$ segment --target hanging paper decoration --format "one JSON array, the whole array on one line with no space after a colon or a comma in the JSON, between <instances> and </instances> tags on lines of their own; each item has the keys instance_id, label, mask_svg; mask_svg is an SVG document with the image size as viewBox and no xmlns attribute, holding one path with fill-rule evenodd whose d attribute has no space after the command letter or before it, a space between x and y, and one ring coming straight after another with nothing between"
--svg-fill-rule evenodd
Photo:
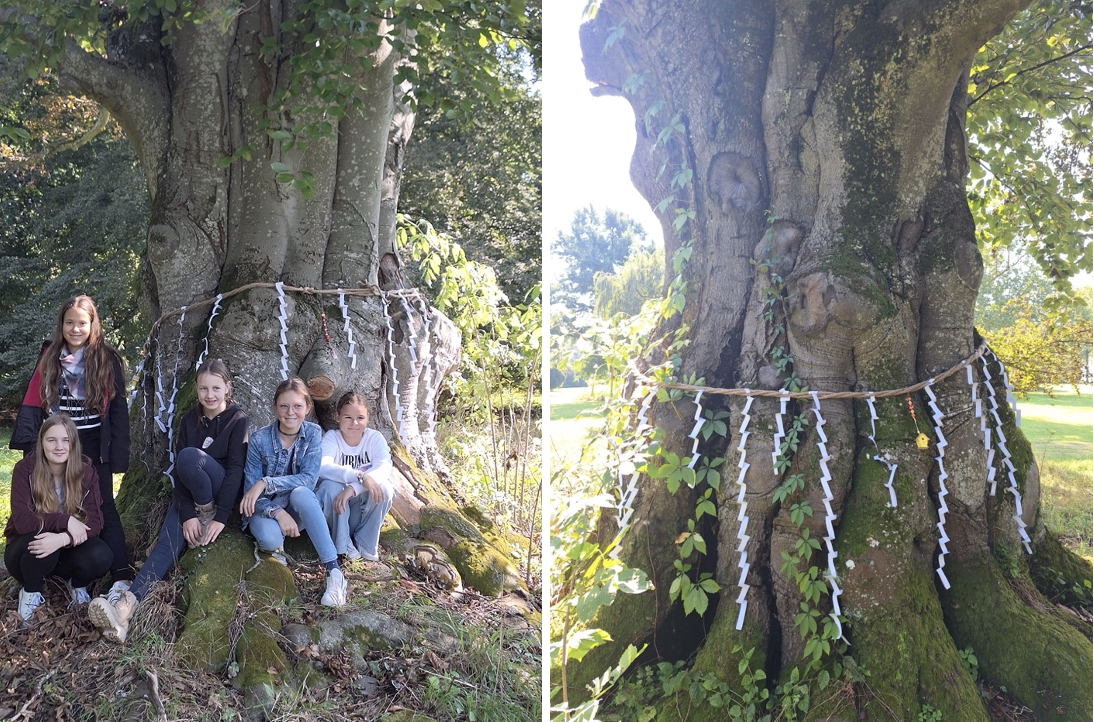
<instances>
[{"instance_id":1,"label":"hanging paper decoration","mask_svg":"<svg viewBox=\"0 0 1094 722\"><path fill-rule=\"evenodd\" d=\"M697 391L694 398L696 409L694 416L695 423L691 432L688 437L693 439L692 458L688 465L688 469L694 469L695 465L701 457L701 455L698 450L699 442L699 434L706 421L701 416L703 410L701 403L702 391Z\"/></svg>"},{"instance_id":2,"label":"hanging paper decoration","mask_svg":"<svg viewBox=\"0 0 1094 722\"><path fill-rule=\"evenodd\" d=\"M622 469L619 474L620 496L617 511L617 519L618 529L622 530L628 526L633 512L632 504L637 492L640 473L636 470L632 473L628 482L624 486ZM640 407L637 417L638 422L635 431L635 442L636 448L641 446L644 442L646 433L650 427L647 419L647 415L651 404L656 395L656 387L652 387L645 397ZM617 545L610 554L614 558L620 553L621 547Z\"/></svg>"},{"instance_id":3,"label":"hanging paper decoration","mask_svg":"<svg viewBox=\"0 0 1094 722\"><path fill-rule=\"evenodd\" d=\"M811 392L814 403L813 409L816 419L816 429L819 439L817 446L820 453L819 466L821 471L820 482L824 495L822 502L826 511L825 522L825 534L823 538L828 552L828 580L832 590L832 601L833 609L831 616L837 626L837 638L843 638L842 627L839 617L841 613L838 598L843 592L838 586L838 577L835 566L835 560L838 555L833 546L835 535L833 524L836 518L830 502L835 498L828 483L832 478L826 462L831 459L826 447L827 438L822 428L826 422L821 413L819 399L816 391Z\"/></svg>"},{"instance_id":4,"label":"hanging paper decoration","mask_svg":"<svg viewBox=\"0 0 1094 722\"><path fill-rule=\"evenodd\" d=\"M179 321L179 334L176 351L175 365L173 370L172 387L166 412L167 434L167 446L169 462L168 468L164 471L174 487L174 480L171 474L175 460L173 438L174 425L172 419L175 409L175 403L178 387L179 363L181 357L184 340L184 325L187 307L182 306Z\"/></svg>"},{"instance_id":5,"label":"hanging paper decoration","mask_svg":"<svg viewBox=\"0 0 1094 722\"><path fill-rule=\"evenodd\" d=\"M200 367L203 361L209 352L209 338L212 332L213 320L217 315L219 310L220 304L223 298L223 294L217 294L213 308L210 315L204 341L204 349L199 355L195 364L195 370Z\"/></svg>"},{"instance_id":6,"label":"hanging paper decoration","mask_svg":"<svg viewBox=\"0 0 1094 722\"><path fill-rule=\"evenodd\" d=\"M1015 427L1021 427L1021 418L1015 395L1013 393L1013 386L1009 382L1008 376L1004 366L997 356L993 352L993 356L998 364L1004 386L1006 389L1006 402L1011 405L1015 420Z\"/></svg>"},{"instance_id":7,"label":"hanging paper decoration","mask_svg":"<svg viewBox=\"0 0 1094 722\"><path fill-rule=\"evenodd\" d=\"M990 495L995 497L997 488L996 475L996 469L993 464L995 452L991 442L991 431L987 422L987 413L981 419L981 427L984 439L984 446L987 453L986 463L987 467L987 479L990 485ZM986 358L981 356L984 378L983 383L985 387L990 405L988 412L999 424L998 405L993 387L991 383L991 376Z\"/></svg>"},{"instance_id":8,"label":"hanging paper decoration","mask_svg":"<svg viewBox=\"0 0 1094 722\"><path fill-rule=\"evenodd\" d=\"M410 307L404 297L400 295L399 299L406 317L408 345L408 350L410 357L410 372L412 376L416 376L418 359L417 352L416 333L413 327L413 315Z\"/></svg>"},{"instance_id":9,"label":"hanging paper decoration","mask_svg":"<svg viewBox=\"0 0 1094 722\"><path fill-rule=\"evenodd\" d=\"M432 327L432 319L429 313L428 306L425 301L419 294L415 296L419 306L419 310L423 319L424 327L422 332L423 338L428 344ZM434 395L430 394L426 399L426 407L423 412L427 420L427 432L433 434L436 428L435 401ZM427 388L431 387L435 364L433 358L427 358L422 383Z\"/></svg>"},{"instance_id":10,"label":"hanging paper decoration","mask_svg":"<svg viewBox=\"0 0 1094 722\"><path fill-rule=\"evenodd\" d=\"M740 631L743 627L744 619L747 607L747 594L749 586L746 581L750 565L747 560L747 544L750 538L746 532L749 521L747 514L747 503L744 499L746 491L745 476L750 464L745 460L746 454L746 443L749 433L747 429L750 419L749 411L754 399L749 389L745 389L747 395L745 404L742 410L743 419L739 430L741 435L740 441L737 448L741 453L738 464L740 471L737 481L739 489L737 500L739 510L737 518L740 524L737 536L739 542L737 550L740 554L739 563L740 575L738 584L740 591L736 601L740 607L735 628Z\"/></svg>"},{"instance_id":11,"label":"hanging paper decoration","mask_svg":"<svg viewBox=\"0 0 1094 722\"><path fill-rule=\"evenodd\" d=\"M143 347L138 365L133 375L135 380L133 389L130 393L128 400L127 407L131 411L137 394L140 388L146 360L148 355L148 349L151 339L148 340ZM146 395L142 395L143 398L147 401Z\"/></svg>"},{"instance_id":12,"label":"hanging paper decoration","mask_svg":"<svg viewBox=\"0 0 1094 722\"><path fill-rule=\"evenodd\" d=\"M386 325L389 356L389 366L391 371L392 385L392 394L394 399L396 415L396 426L400 436L404 434L403 419L403 411L399 394L399 382L395 354L394 329L388 295L383 295L384 318Z\"/></svg>"},{"instance_id":13,"label":"hanging paper decoration","mask_svg":"<svg viewBox=\"0 0 1094 722\"><path fill-rule=\"evenodd\" d=\"M167 428L163 420L167 408L163 386L162 353L162 347L157 342L156 355L156 385L155 397L158 404L158 408L154 419L162 434L167 432Z\"/></svg>"},{"instance_id":14,"label":"hanging paper decoration","mask_svg":"<svg viewBox=\"0 0 1094 722\"><path fill-rule=\"evenodd\" d=\"M348 345L347 355L351 363L351 369L355 370L357 361L355 351L355 342L351 325L348 306L346 302L344 289L338 288L339 304L342 314L344 322L343 332L346 336Z\"/></svg>"},{"instance_id":15,"label":"hanging paper decoration","mask_svg":"<svg viewBox=\"0 0 1094 722\"><path fill-rule=\"evenodd\" d=\"M940 489L938 494L939 506L938 512L939 520L936 525L940 534L939 544L941 549L938 559L938 566L936 571L940 578L945 589L950 589L950 584L943 570L945 564L944 557L948 552L948 544L950 540L945 530L945 520L948 509L944 497L949 494L944 481L949 477L943 465L944 450L948 443L943 435L941 422L944 417L936 402L936 397L932 390L933 378L928 381L924 390L928 397L934 425L939 455L935 457L939 467L939 485Z\"/></svg>"},{"instance_id":16,"label":"hanging paper decoration","mask_svg":"<svg viewBox=\"0 0 1094 722\"><path fill-rule=\"evenodd\" d=\"M874 446L877 453L871 457L872 459L881 463L889 469L889 477L885 484L890 496L890 500L889 504L891 508L897 508L897 498L893 484L897 465L890 462L881 455L875 439L876 429L875 423L878 418L874 403L875 399L873 393L867 393L866 400L870 414L871 431L868 437Z\"/></svg>"},{"instance_id":17,"label":"hanging paper decoration","mask_svg":"<svg viewBox=\"0 0 1094 722\"><path fill-rule=\"evenodd\" d=\"M785 431L783 423L783 418L787 411L787 406L790 399L789 394L785 394L780 397L780 403L779 412L775 415L776 427L776 431L773 438L773 447L772 459L773 471L776 475L779 473L778 466L778 459L782 453L781 448L781 441L785 436Z\"/></svg>"},{"instance_id":18,"label":"hanging paper decoration","mask_svg":"<svg viewBox=\"0 0 1094 722\"><path fill-rule=\"evenodd\" d=\"M278 293L279 304L280 343L281 357L281 374L282 380L287 380L289 375L288 368L287 329L287 302L284 290L284 283L279 281L274 285Z\"/></svg>"}]
</instances>

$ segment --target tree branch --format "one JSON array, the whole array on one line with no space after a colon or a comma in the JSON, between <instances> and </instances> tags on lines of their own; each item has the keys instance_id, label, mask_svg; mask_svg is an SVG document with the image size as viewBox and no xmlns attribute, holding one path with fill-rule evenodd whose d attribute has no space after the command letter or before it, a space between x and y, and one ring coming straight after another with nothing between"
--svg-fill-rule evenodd
<instances>
[{"instance_id":1,"label":"tree branch","mask_svg":"<svg viewBox=\"0 0 1094 722\"><path fill-rule=\"evenodd\" d=\"M1085 50L1091 49L1092 45L1088 44L1079 47L1072 51L1021 70L1017 72L1010 78L991 85L969 102L966 108L970 107L979 100L992 91L1000 87L1010 84L1016 78L1057 62L1065 60Z\"/></svg>"}]
</instances>

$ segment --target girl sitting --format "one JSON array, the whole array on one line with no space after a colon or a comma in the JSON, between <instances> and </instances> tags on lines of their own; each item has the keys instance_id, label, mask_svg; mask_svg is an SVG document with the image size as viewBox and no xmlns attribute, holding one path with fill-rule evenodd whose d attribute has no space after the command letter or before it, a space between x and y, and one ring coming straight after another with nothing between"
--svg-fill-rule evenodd
<instances>
[{"instance_id":1,"label":"girl sitting","mask_svg":"<svg viewBox=\"0 0 1094 722\"><path fill-rule=\"evenodd\" d=\"M304 528L328 574L322 605L339 606L346 604L347 583L338 563L337 554L320 504L314 492L320 465L321 428L304 418L313 410L311 396L304 382L294 377L282 382L275 391L274 402L275 422L252 433L244 471L244 494L240 504L244 529L250 529L260 551L269 553L275 560L285 564L282 547L286 536L297 537Z\"/></svg>"},{"instance_id":2,"label":"girl sitting","mask_svg":"<svg viewBox=\"0 0 1094 722\"><path fill-rule=\"evenodd\" d=\"M343 395L336 404L339 428L325 432L322 443L322 459L319 473L320 481L316 493L322 505L338 553L352 559L363 558L370 561L378 561L378 542L383 519L392 506L395 491L390 479L392 467L388 445L381 433L368 428L369 414L365 401L358 393L351 391Z\"/></svg>"},{"instance_id":3,"label":"girl sitting","mask_svg":"<svg viewBox=\"0 0 1094 722\"><path fill-rule=\"evenodd\" d=\"M156 544L128 591L122 592L114 603L100 597L91 603L89 614L94 625L102 629L105 639L121 643L125 641L130 621L137 605L147 594L152 584L162 579L188 546L192 548L212 544L223 529L239 497L245 460L249 427L248 417L231 398L231 382L227 366L220 359L212 359L202 364L197 373L195 386L199 404L181 418L174 471L174 499L168 510Z\"/></svg>"},{"instance_id":4,"label":"girl sitting","mask_svg":"<svg viewBox=\"0 0 1094 722\"><path fill-rule=\"evenodd\" d=\"M45 578L53 576L66 580L71 590L70 609L89 602L87 585L104 574L110 566L113 555L108 545L98 537L103 527L98 476L94 467L82 457L78 431L72 419L63 413L48 418L42 423L33 454L14 464L11 486L11 513L4 532L6 538L5 563L10 574L23 585L19 595L18 613L25 622L44 601L42 592Z\"/></svg>"}]
</instances>

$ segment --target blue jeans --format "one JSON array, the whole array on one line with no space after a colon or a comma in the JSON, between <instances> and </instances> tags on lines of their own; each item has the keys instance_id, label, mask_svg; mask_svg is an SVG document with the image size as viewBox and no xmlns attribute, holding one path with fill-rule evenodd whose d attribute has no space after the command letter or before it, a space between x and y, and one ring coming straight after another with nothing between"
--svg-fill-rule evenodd
<instances>
[{"instance_id":1,"label":"blue jeans","mask_svg":"<svg viewBox=\"0 0 1094 722\"><path fill-rule=\"evenodd\" d=\"M317 488L316 494L323 508L327 524L331 532L334 544L339 553L344 554L349 551L351 541L363 555L374 556L378 554L378 542L383 519L391 507L395 496L394 486L389 483L380 483L384 498L377 504L372 501L367 491L350 499L345 512L337 515L334 511L334 500L345 487L341 483L328 479L321 479Z\"/></svg>"},{"instance_id":2,"label":"blue jeans","mask_svg":"<svg viewBox=\"0 0 1094 722\"><path fill-rule=\"evenodd\" d=\"M155 546L134 580L130 589L139 602L143 599L153 583L163 579L172 566L187 548L177 501L172 501L165 518ZM211 502L219 491L224 479L225 472L220 463L196 447L188 447L181 450L176 461L176 476L184 492L188 492L194 502L203 504Z\"/></svg>"},{"instance_id":3,"label":"blue jeans","mask_svg":"<svg viewBox=\"0 0 1094 722\"><path fill-rule=\"evenodd\" d=\"M313 490L306 487L296 487L289 492L276 495L272 501L287 511L296 522L301 531L306 532L322 563L326 564L337 560L337 554L320 504ZM260 550L267 553L283 549L284 538L277 520L263 515L257 515L249 518L247 527L255 539Z\"/></svg>"}]
</instances>

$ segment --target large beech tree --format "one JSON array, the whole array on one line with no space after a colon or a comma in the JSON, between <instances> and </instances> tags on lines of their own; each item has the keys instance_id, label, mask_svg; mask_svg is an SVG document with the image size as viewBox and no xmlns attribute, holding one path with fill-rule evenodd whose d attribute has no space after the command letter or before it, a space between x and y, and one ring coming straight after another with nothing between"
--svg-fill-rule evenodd
<instances>
[{"instance_id":1,"label":"large beech tree","mask_svg":"<svg viewBox=\"0 0 1094 722\"><path fill-rule=\"evenodd\" d=\"M622 94L634 108L638 138L630 173L637 188L662 215L670 290L683 308L662 320L642 367L663 366L676 353L676 374L715 388L778 389L800 384L817 391L884 391L924 382L973 354L979 345L972 316L983 269L966 192L968 169L965 128L970 70L977 51L1030 3L1023 0L677 2L605 0L580 32L586 73L598 94ZM1091 719L1091 628L1043 597L1045 569L1080 586L1091 565L1065 551L1039 522L1037 466L1005 403L1000 410L1033 554L1023 551L1002 452L993 455L1000 491L990 495L983 437L963 371L932 386L944 418L949 590L938 575L939 448L923 392L913 396L919 427L931 437L930 449L921 450L903 397L877 400L876 445L895 470L896 508L890 507L887 467L874 459L869 408L863 399L822 400L833 500L836 562L847 652L870 677L813 694L809 720L915 719L926 703L948 720L986 720L988 712L957 651L972 647L982 674L1046 718ZM648 644L649 653L670 660L694 657L694 669L740 689L739 664L747 653L774 686L803 664L802 603L825 617L831 610L825 548L806 554L797 568L817 567L824 592L812 600L784 560L807 530L814 541L826 535L816 421L809 400L790 403L785 422L802 413L807 422L785 468L776 473L771 462L778 400L756 398L747 439L747 614L737 631L739 560L737 477L743 399L707 396L703 407L731 412L699 448L708 459L725 458L716 521L704 515L697 528L706 538L706 554L685 557L693 583L709 572L718 586L702 619L669 600L681 539L694 548L687 524L705 493L703 484L671 493L662 478L643 478L620 558L648 573L656 591L618 597L596 620L613 638L569 668L570 693L617 662L626 644ZM660 465L691 455L694 405L690 395L654 404L649 418L662 434ZM686 689L662 706L660 719L723 719L726 711L688 702ZM1005 394L995 366L996 394ZM828 666L838 646L829 639ZM614 522L603 519L607 539Z\"/></svg>"}]
</instances>

